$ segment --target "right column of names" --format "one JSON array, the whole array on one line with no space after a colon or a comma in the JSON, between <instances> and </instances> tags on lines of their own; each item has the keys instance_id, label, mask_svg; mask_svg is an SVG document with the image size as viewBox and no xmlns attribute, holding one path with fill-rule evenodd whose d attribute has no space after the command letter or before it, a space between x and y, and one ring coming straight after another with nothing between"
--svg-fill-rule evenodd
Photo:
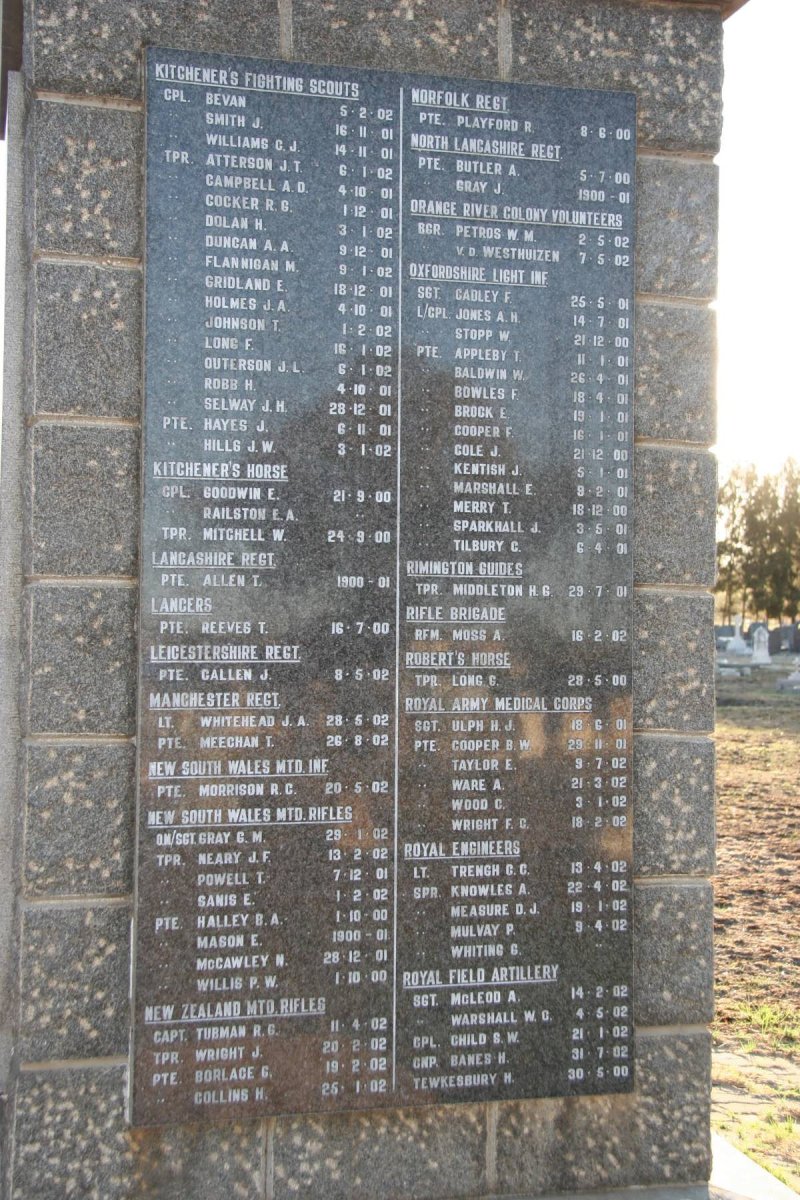
<instances>
[{"instance_id":1,"label":"right column of names","mask_svg":"<svg viewBox=\"0 0 800 1200\"><path fill-rule=\"evenodd\" d=\"M399 550L400 582L396 989L397 1081L427 1100L628 1089L632 1086L631 937L631 564L634 99L621 94L583 93L585 104L568 103L567 93L542 91L535 116L514 104L515 89L406 88L402 134L403 309Z\"/></svg>"}]
</instances>

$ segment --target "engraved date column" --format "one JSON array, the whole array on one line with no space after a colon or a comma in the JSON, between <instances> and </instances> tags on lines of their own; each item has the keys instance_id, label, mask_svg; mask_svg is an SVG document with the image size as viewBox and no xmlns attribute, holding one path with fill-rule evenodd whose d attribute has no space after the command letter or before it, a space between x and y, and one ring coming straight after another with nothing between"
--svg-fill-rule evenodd
<instances>
[{"instance_id":1,"label":"engraved date column","mask_svg":"<svg viewBox=\"0 0 800 1200\"><path fill-rule=\"evenodd\" d=\"M328 430L333 462L325 506L329 520L323 549L335 614L329 628L333 705L326 715L326 742L340 764L339 778L330 782L351 803L355 821L350 835L327 848L337 901L330 945L322 958L335 992L360 1015L332 1019L323 1096L355 1103L390 1089L391 976L393 897L391 842L394 745L395 569L396 540L397 370L397 215L394 147L396 110L391 105L370 103L368 95L363 102L338 105L334 126L336 267L327 300L335 312L335 392L328 404Z\"/></svg>"}]
</instances>

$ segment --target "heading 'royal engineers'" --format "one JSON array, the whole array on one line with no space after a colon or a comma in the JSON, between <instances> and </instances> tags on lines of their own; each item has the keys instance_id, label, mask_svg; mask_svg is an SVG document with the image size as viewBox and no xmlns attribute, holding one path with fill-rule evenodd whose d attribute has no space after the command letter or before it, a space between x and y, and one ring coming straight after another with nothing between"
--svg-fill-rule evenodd
<instances>
[{"instance_id":1,"label":"heading 'royal engineers'","mask_svg":"<svg viewBox=\"0 0 800 1200\"><path fill-rule=\"evenodd\" d=\"M630 548L632 424L634 97L625 95L324 68L150 49L147 67L146 389L139 727L139 798L132 1120L144 1124L318 1111L622 1091L632 1088Z\"/></svg>"}]
</instances>

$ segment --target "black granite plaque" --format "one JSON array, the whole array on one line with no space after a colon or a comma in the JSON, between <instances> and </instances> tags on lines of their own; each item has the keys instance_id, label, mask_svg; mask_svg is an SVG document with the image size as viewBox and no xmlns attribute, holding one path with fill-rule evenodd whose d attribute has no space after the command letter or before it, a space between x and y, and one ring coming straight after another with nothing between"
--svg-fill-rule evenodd
<instances>
[{"instance_id":1,"label":"black granite plaque","mask_svg":"<svg viewBox=\"0 0 800 1200\"><path fill-rule=\"evenodd\" d=\"M152 49L147 62L146 424L144 460L133 1121L148 1124L293 1112L625 1091L632 1087L631 838L631 602L634 97L627 95L256 61Z\"/></svg>"}]
</instances>

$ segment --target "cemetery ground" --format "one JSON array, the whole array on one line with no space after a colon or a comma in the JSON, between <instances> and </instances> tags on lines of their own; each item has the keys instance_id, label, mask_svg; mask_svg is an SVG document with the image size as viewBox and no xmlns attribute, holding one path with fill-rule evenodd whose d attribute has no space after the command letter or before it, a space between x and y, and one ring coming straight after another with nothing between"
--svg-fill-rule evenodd
<instances>
[{"instance_id":1,"label":"cemetery ground","mask_svg":"<svg viewBox=\"0 0 800 1200\"><path fill-rule=\"evenodd\" d=\"M717 866L715 927L716 943L716 1018L714 1024L713 1125L721 1134L795 1190L800 1192L800 693L778 693L774 685L792 669L788 662L785 670L754 668L750 676L717 680Z\"/></svg>"}]
</instances>

